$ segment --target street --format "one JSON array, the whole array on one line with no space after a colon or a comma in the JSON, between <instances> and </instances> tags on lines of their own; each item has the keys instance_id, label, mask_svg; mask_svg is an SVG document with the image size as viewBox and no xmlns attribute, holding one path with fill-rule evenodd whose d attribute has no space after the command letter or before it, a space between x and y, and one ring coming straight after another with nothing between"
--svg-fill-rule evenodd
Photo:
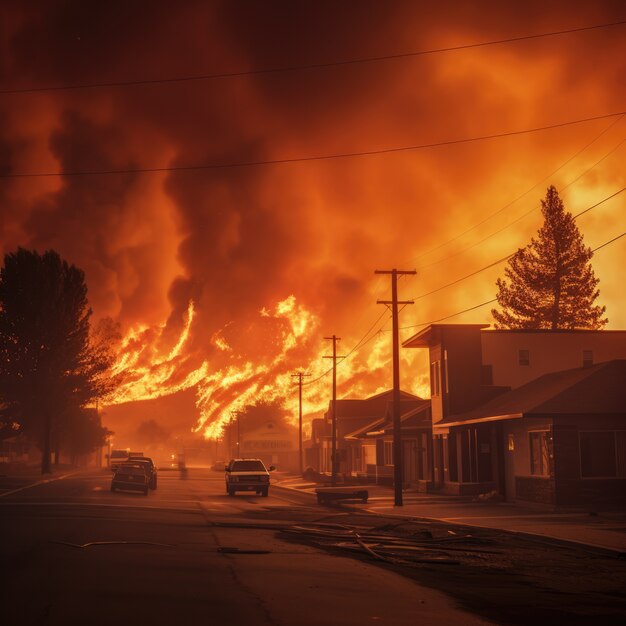
<instances>
[{"instance_id":1,"label":"street","mask_svg":"<svg viewBox=\"0 0 626 626\"><path fill-rule=\"evenodd\" d=\"M310 498L276 490L267 498L240 494L232 499L225 494L222 473L191 469L184 480L177 472L160 472L158 489L146 497L138 492L109 492L110 475L104 472L71 477L15 493L1 500L2 558L5 581L2 585L4 624L109 624L113 623L190 624L361 624L370 621L391 624L413 624L418 614L429 624L479 624L485 622L454 609L452 602L438 592L421 588L406 578L350 558L338 558L314 548L277 539L273 530L210 527L212 520L224 523L252 520L259 524L268 509L287 513L287 518L297 519L300 511L314 505ZM228 549L264 551L260 555L219 552ZM82 548L78 546L91 542L119 542ZM314 516L321 516L316 506Z\"/></svg>"},{"instance_id":2,"label":"street","mask_svg":"<svg viewBox=\"0 0 626 626\"><path fill-rule=\"evenodd\" d=\"M559 614L567 615L568 624L588 623L591 612L605 623L618 623L624 615L623 583L626 573L624 561L543 546L534 554L527 544L509 542L505 551L500 538L488 535L439 549L407 546L407 537L426 536L423 526L400 537L399 524L390 518L317 505L312 495L273 486L267 498L241 493L232 498L225 494L223 473L193 468L184 476L175 471L160 471L158 488L147 496L137 492L110 492L110 474L105 469L81 473L0 496L3 576L1 603L4 624L227 624L272 625L367 624L446 624L525 623L534 602L543 607L542 616L555 622ZM540 589L540 585L506 569L506 564L520 559L526 554L536 570L541 563L562 579L562 571L584 566L604 591L595 592L584 578L577 578L580 589ZM463 539L456 530L430 526L428 541ZM374 544L373 533L387 533L385 542L398 548L383 558L384 545L378 538L379 552L366 551ZM365 539L354 542L356 527Z\"/></svg>"}]
</instances>

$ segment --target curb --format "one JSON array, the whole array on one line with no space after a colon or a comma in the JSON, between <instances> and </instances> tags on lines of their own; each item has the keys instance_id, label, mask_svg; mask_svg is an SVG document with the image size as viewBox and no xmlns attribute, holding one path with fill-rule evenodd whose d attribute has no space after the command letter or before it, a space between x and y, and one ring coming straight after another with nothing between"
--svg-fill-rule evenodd
<instances>
[{"instance_id":1,"label":"curb","mask_svg":"<svg viewBox=\"0 0 626 626\"><path fill-rule=\"evenodd\" d=\"M454 521L450 521L445 518L428 517L394 514L385 514L384 517L395 519L435 522L455 526L462 526L469 529L484 530L490 530L496 532L500 532L514 536L524 537L537 542L566 547L575 547L581 549L586 549L590 552L619 559L626 559L626 551L586 542L549 535L539 534L526 531L520 531L490 526L485 526ZM380 513L364 508L360 508L344 502L337 502L333 506L356 512L380 516ZM277 484L273 486L302 493L303 490ZM314 497L316 493L304 491Z\"/></svg>"}]
</instances>

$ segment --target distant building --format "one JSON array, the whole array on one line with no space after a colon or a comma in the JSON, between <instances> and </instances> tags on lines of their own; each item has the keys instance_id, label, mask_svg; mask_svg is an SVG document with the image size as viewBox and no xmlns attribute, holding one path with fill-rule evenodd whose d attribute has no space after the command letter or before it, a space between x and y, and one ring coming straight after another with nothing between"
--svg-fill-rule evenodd
<instances>
[{"instance_id":1,"label":"distant building","mask_svg":"<svg viewBox=\"0 0 626 626\"><path fill-rule=\"evenodd\" d=\"M373 424L386 423L389 405L392 400L393 391L389 390L363 399L340 399L336 401L338 474L349 476L365 475L374 472L377 465L384 466L383 456L377 454L376 444L364 438L352 436L356 431L369 428ZM321 473L331 474L332 428L332 400L322 419L313 421L311 439L307 446L306 455L306 464ZM401 391L401 403L414 402L420 404L425 401L412 394Z\"/></svg>"},{"instance_id":2,"label":"distant building","mask_svg":"<svg viewBox=\"0 0 626 626\"><path fill-rule=\"evenodd\" d=\"M426 491L432 480L431 458L432 426L429 399L401 400L400 416L402 443L403 486L414 485L421 491ZM352 475L363 475L370 481L377 483L392 483L394 463L393 434L393 402L388 401L384 416L373 421L346 435L345 438L349 445L356 451L360 449L360 453L356 458L362 460L361 466L353 467Z\"/></svg>"},{"instance_id":3,"label":"distant building","mask_svg":"<svg viewBox=\"0 0 626 626\"><path fill-rule=\"evenodd\" d=\"M299 466L299 460L297 436L297 430L280 420L270 420L260 425L256 425L251 428L246 426L245 421L238 426L236 421L232 422L227 430L227 436L231 458L260 458L267 466L273 465L282 470L297 470Z\"/></svg>"}]
</instances>

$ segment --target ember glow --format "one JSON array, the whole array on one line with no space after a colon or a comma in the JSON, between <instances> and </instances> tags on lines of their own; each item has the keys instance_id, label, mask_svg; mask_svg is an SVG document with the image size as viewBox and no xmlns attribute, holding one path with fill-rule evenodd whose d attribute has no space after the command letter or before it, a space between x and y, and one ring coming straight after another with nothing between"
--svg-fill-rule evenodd
<instances>
[{"instance_id":1,"label":"ember glow","mask_svg":"<svg viewBox=\"0 0 626 626\"><path fill-rule=\"evenodd\" d=\"M197 408L189 427L208 438L218 437L231 412L259 399L284 399L295 420L298 398L290 374L301 369L311 374L304 392L306 421L321 413L330 398L328 335L340 335L339 354L350 354L338 368L339 396L361 397L390 387L390 324L377 299L389 299L389 283L373 275L375 268L417 268L418 276L400 281L400 296L416 300L401 313L401 326L414 326L465 311L451 322L490 322L489 306L476 306L493 299L501 264L437 292L440 287L481 269L526 244L540 224L539 200L550 183L558 187L569 211L579 212L624 188L624 115L530 133L417 150L385 150L525 130L624 111L626 101L624 25L529 40L407 57L403 53L446 48L624 20L624 8L613 2L454 3L454 10L415 3L181 3L173 20L171 3L133 3L131 7L57 1L43 5L3 2L0 42L0 91L52 86L130 82L324 64L331 66L215 79L0 94L0 253L17 248L53 249L85 271L95 319L109 315L122 324L123 336L115 369L125 380L109 403L127 406L131 422L133 402L194 390ZM625 237L599 251L593 262L611 328L626 328L621 271L626 255ZM625 193L582 215L577 222L587 244L595 248L624 232ZM427 372L420 351L404 351L402 371L403 388L427 396ZM375 151L369 156L289 162L300 158ZM288 162L252 166L185 169L198 164L226 165L278 161ZM378 62L331 65L342 60L401 55ZM19 177L24 174L57 172L59 176ZM70 175L77 172L109 172L97 175Z\"/></svg>"}]
</instances>

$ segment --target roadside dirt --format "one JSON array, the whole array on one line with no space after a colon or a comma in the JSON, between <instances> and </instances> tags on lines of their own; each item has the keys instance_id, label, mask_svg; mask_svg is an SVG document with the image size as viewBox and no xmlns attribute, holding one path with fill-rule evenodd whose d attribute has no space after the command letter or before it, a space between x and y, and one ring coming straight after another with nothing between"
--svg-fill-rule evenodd
<instances>
[{"instance_id":1,"label":"roadside dirt","mask_svg":"<svg viewBox=\"0 0 626 626\"><path fill-rule=\"evenodd\" d=\"M320 509L269 507L262 512L262 521L248 518L252 528L256 524L276 525L280 538L287 541L300 542L344 555L348 554L391 569L424 585L445 592L456 599L460 607L499 624L568 625L596 624L609 625L626 623L626 559L590 549L486 529L470 530L466 527L427 521L405 521L355 512L332 512L320 515Z\"/></svg>"}]
</instances>

